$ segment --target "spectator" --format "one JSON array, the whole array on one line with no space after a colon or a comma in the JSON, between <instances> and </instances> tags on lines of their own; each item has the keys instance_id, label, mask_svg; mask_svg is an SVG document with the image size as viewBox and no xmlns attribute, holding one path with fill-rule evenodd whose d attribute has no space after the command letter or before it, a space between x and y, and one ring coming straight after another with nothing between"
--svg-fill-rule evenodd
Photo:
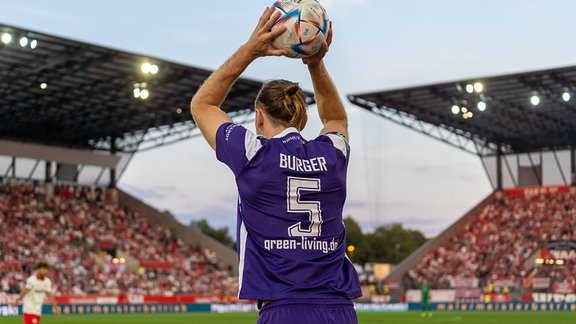
<instances>
[{"instance_id":1,"label":"spectator","mask_svg":"<svg viewBox=\"0 0 576 324\"><path fill-rule=\"evenodd\" d=\"M237 295L237 279L226 270L219 269L217 255L208 249L200 250L183 242L170 230L153 224L136 213L121 207L106 197L106 192L100 189L60 186L55 187L53 198L47 198L41 188L28 184L6 184L0 184L0 230L3 234L3 244L0 249L4 259L0 266L0 280L2 292L17 293L22 289L22 282L33 270L32 260L43 259L53 265L52 270L55 283L56 294L84 295L88 294L115 295L126 293L165 295L187 294L198 295ZM117 248L140 260L152 260L170 263L171 267L159 269L147 269L143 273L126 271L125 267L111 262L99 264L95 253L100 249L109 251L111 261Z\"/></svg>"}]
</instances>

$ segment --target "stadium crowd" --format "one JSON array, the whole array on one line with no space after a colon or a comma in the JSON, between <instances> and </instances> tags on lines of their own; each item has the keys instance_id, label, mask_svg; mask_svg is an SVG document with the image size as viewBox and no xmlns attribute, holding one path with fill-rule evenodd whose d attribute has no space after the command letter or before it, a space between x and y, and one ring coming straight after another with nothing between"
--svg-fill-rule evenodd
<instances>
[{"instance_id":1,"label":"stadium crowd","mask_svg":"<svg viewBox=\"0 0 576 324\"><path fill-rule=\"evenodd\" d=\"M532 289L530 284L534 278L550 278L550 289L557 287L574 286L576 282L576 265L574 260L567 260L561 265L535 264L534 258L551 241L565 241L576 240L576 196L568 192L556 192L539 194L526 197L504 196L488 206L470 222L463 226L460 232L438 248L428 253L417 267L407 272L403 283L408 287L416 288L425 277L434 288L452 288L493 287L497 290L502 288L502 283L510 284L512 289L517 288Z\"/></svg>"},{"instance_id":2,"label":"stadium crowd","mask_svg":"<svg viewBox=\"0 0 576 324\"><path fill-rule=\"evenodd\" d=\"M24 183L11 184L3 183L0 187L0 230L2 236L0 271L0 290L7 293L18 293L37 261L46 260L52 267L52 276L57 294L84 295L88 294L109 295L137 294L150 295L237 295L237 278L231 275L227 269L219 269L217 255L208 249L188 245L174 235L170 229L155 225L147 219L118 205L114 200L109 190L63 186L56 186L51 197L45 193L43 187ZM114 259L116 250L123 251L135 259L163 265L159 267L140 267L131 270Z\"/></svg>"}]
</instances>

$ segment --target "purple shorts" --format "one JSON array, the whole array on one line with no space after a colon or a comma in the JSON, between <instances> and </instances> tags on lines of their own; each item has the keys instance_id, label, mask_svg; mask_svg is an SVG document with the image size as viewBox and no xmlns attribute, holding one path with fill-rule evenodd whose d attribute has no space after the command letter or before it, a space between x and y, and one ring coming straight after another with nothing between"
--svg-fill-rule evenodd
<instances>
[{"instance_id":1,"label":"purple shorts","mask_svg":"<svg viewBox=\"0 0 576 324\"><path fill-rule=\"evenodd\" d=\"M263 307L260 311L257 324L332 324L357 324L358 320L352 301L328 301L325 303L320 303L316 300L312 301L308 300L300 299L298 300L280 300L271 302Z\"/></svg>"}]
</instances>

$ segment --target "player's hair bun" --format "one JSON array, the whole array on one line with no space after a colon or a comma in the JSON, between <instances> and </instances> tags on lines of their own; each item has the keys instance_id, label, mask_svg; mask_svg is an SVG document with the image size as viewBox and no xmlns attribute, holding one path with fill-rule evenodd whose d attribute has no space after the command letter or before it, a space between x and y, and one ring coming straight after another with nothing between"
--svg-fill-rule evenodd
<instances>
[{"instance_id":1,"label":"player's hair bun","mask_svg":"<svg viewBox=\"0 0 576 324\"><path fill-rule=\"evenodd\" d=\"M293 95L297 93L300 89L298 84L296 83L295 83L286 88L286 93L289 95Z\"/></svg>"},{"instance_id":2,"label":"player's hair bun","mask_svg":"<svg viewBox=\"0 0 576 324\"><path fill-rule=\"evenodd\" d=\"M305 96L298 83L291 82L286 80L274 80L264 84L256 99L255 106L264 109L269 116L278 123L288 126L295 127L300 127L300 123L306 114L306 106Z\"/></svg>"}]
</instances>

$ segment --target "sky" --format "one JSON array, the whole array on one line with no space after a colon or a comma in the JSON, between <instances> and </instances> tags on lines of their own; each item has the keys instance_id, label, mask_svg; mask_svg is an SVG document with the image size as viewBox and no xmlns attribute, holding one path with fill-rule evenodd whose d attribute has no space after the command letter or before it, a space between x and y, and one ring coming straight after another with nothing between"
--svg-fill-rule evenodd
<instances>
[{"instance_id":1,"label":"sky","mask_svg":"<svg viewBox=\"0 0 576 324\"><path fill-rule=\"evenodd\" d=\"M461 0L422 0L400 1L374 0L321 0L333 22L334 40L325 61L345 103L349 116L351 156L348 178L348 197L343 216L352 216L367 233L378 226L396 222L429 235L438 234L488 195L493 190L478 157L393 123L346 102L345 95L402 88L448 81L574 65L576 61L576 18L576 1L494 0L475 1ZM78 1L0 0L0 22L47 33L212 70L218 68L250 35L264 8L272 2L258 0L228 1L176 1L122 0ZM161 210L168 210L184 223L206 218L212 226L234 228L237 194L232 173L219 162L203 138L194 138L175 144L136 154L119 182L120 187ZM257 59L242 76L262 81L281 77L298 82L307 90L313 89L305 66L298 60L281 57ZM313 105L309 111L310 122L302 134L309 138L315 137L322 128Z\"/></svg>"}]
</instances>

